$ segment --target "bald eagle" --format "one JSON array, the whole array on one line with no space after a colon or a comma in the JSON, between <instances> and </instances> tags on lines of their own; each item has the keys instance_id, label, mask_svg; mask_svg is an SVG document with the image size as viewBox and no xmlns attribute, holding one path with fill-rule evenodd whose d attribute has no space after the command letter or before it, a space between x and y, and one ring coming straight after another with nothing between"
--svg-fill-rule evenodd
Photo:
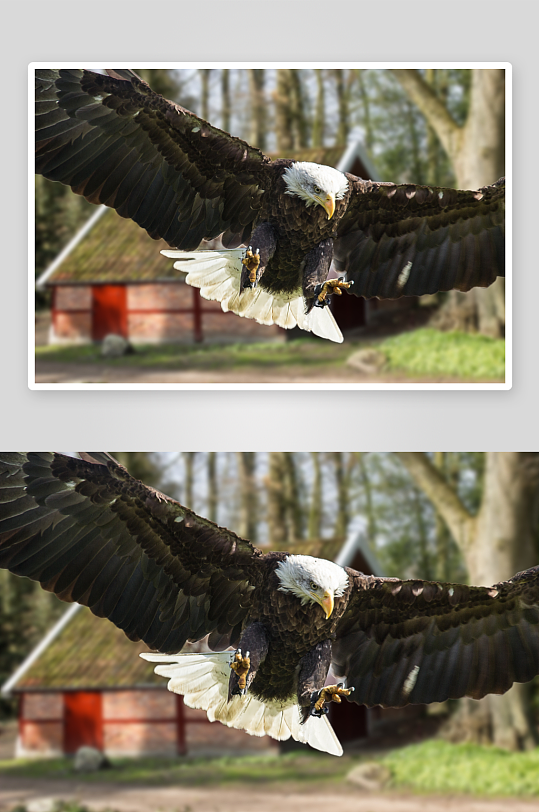
<instances>
[{"instance_id":1,"label":"bald eagle","mask_svg":"<svg viewBox=\"0 0 539 812\"><path fill-rule=\"evenodd\" d=\"M249 542L207 520L135 479L106 453L83 454L81 460L53 453L0 453L0 567L35 580L64 601L77 601L116 624L132 641L143 640L154 652L142 656L157 664L156 672L168 678L170 690L183 694L188 706L206 710L208 718L257 736L266 734L280 740L293 738L338 756L343 751L327 719L328 704L343 699L370 706L401 707L411 703L428 703L466 696L478 699L489 693L505 693L514 682L526 682L539 673L539 567L534 567L490 588L369 576L325 560L282 552L263 553ZM187 641L198 641L208 636L208 654L178 654ZM326 682L330 665L337 682Z\"/></svg>"},{"instance_id":2,"label":"bald eagle","mask_svg":"<svg viewBox=\"0 0 539 812\"><path fill-rule=\"evenodd\" d=\"M301 328L340 343L343 337L328 306L332 294L352 293L364 297L394 298L489 285L504 274L504 179L474 192L425 186L371 182L317 163L270 159L259 150L157 94L131 70L108 71L107 76L82 69L36 69L36 171L55 181L60 181L91 202L105 204L143 227L153 239L164 239L174 250L162 252L176 260L175 267L189 272L185 281L200 289L203 297L220 301L222 309L267 324ZM195 251L203 241L221 236L223 250ZM333 260L340 276L328 278Z\"/></svg>"}]
</instances>

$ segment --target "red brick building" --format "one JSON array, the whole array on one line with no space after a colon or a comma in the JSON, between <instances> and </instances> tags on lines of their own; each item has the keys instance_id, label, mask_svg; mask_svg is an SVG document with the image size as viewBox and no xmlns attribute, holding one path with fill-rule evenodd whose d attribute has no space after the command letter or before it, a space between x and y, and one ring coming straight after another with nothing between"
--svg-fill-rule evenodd
<instances>
[{"instance_id":1,"label":"red brick building","mask_svg":"<svg viewBox=\"0 0 539 812\"><path fill-rule=\"evenodd\" d=\"M102 340L109 332L120 335L134 343L175 342L285 340L287 331L275 326L268 327L221 310L220 302L203 300L198 290L185 284L185 275L173 269L173 262L159 253L169 247L164 241L154 241L132 221L121 218L111 209L101 206L37 281L37 287L51 291L51 329L49 343L85 343ZM353 142L348 148L339 147L310 149L281 156L333 166L364 178L377 179L361 145ZM354 297L335 297L332 307L342 330L367 324L370 310L375 311L379 304Z\"/></svg>"},{"instance_id":2,"label":"red brick building","mask_svg":"<svg viewBox=\"0 0 539 812\"><path fill-rule=\"evenodd\" d=\"M73 604L2 688L2 693L16 696L19 701L18 717L19 731L16 749L16 757L48 757L74 753L83 745L93 746L110 756L164 755L169 756L200 752L208 754L252 752L278 747L278 743L268 737L259 738L208 720L205 712L185 707L182 697L168 691L164 679L154 674L152 665L137 655L147 649L144 643L134 644L112 623L96 617L85 607ZM290 552L320 556L365 572L381 574L361 535L355 534L344 543L341 539L290 544ZM342 743L368 736L367 708L352 703L331 706L330 719ZM204 650L203 643L190 650Z\"/></svg>"}]
</instances>

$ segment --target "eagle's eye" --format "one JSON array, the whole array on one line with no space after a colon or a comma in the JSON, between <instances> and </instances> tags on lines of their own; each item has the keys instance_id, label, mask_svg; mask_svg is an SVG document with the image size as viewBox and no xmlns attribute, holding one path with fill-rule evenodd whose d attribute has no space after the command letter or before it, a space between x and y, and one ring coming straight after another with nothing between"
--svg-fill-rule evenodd
<instances>
[{"instance_id":1,"label":"eagle's eye","mask_svg":"<svg viewBox=\"0 0 539 812\"><path fill-rule=\"evenodd\" d=\"M312 590L316 590L318 589L318 585L313 581L311 581L310 584L310 589Z\"/></svg>"},{"instance_id":2,"label":"eagle's eye","mask_svg":"<svg viewBox=\"0 0 539 812\"><path fill-rule=\"evenodd\" d=\"M314 186L313 191L318 194L319 192L320 194L322 190L321 189L319 186Z\"/></svg>"}]
</instances>

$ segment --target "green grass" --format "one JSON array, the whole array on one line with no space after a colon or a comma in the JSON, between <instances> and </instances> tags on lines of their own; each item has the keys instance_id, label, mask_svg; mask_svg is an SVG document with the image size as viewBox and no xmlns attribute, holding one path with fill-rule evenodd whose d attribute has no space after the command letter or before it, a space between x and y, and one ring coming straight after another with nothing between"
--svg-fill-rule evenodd
<instances>
[{"instance_id":1,"label":"green grass","mask_svg":"<svg viewBox=\"0 0 539 812\"><path fill-rule=\"evenodd\" d=\"M371 755L335 757L311 752L268 754L214 758L175 758L111 759L112 768L88 774L74 773L72 760L66 758L42 761L22 760L0 762L0 776L15 776L23 780L31 778L75 779L79 782L107 782L149 786L243 786L255 785L282 791L311 791L353 787L345 782L346 774L360 762L373 760ZM393 777L389 789L406 789L421 793L458 793L482 796L539 796L539 748L528 752L514 753L496 748L469 744L457 745L438 740L430 740L397 749L377 759L388 767Z\"/></svg>"},{"instance_id":2,"label":"green grass","mask_svg":"<svg viewBox=\"0 0 539 812\"><path fill-rule=\"evenodd\" d=\"M387 357L389 370L405 369L409 375L436 376L440 375L466 379L505 379L505 341L501 339L493 339L482 335L457 332L443 332L430 328L423 328L418 330L400 334L382 342L378 347Z\"/></svg>"},{"instance_id":3,"label":"green grass","mask_svg":"<svg viewBox=\"0 0 539 812\"><path fill-rule=\"evenodd\" d=\"M393 776L392 787L406 787L417 791L435 793L464 793L477 795L514 796L520 795L539 796L539 748L526 752L509 752L498 748L468 744L457 745L438 740L430 740L393 751L381 761L391 770Z\"/></svg>"},{"instance_id":4,"label":"green grass","mask_svg":"<svg viewBox=\"0 0 539 812\"><path fill-rule=\"evenodd\" d=\"M73 761L65 758L42 761L22 759L16 761L0 762L0 776L15 776L22 779L33 778L67 779L76 777L77 781L94 782L106 782L147 785L220 786L247 784L263 784L277 787L285 783L290 786L305 787L315 784L319 786L340 783L354 763L349 757L337 758L320 753L279 754L209 758L175 758L110 759L113 768L86 774L73 772Z\"/></svg>"},{"instance_id":5,"label":"green grass","mask_svg":"<svg viewBox=\"0 0 539 812\"><path fill-rule=\"evenodd\" d=\"M307 337L287 342L247 343L199 346L172 344L136 346L136 353L117 359L102 360L98 346L41 346L36 348L37 360L65 363L97 363L111 368L118 367L211 371L254 370L277 371L297 366L307 370L337 369L345 365L350 355L359 349L375 347L387 356L385 371L403 371L410 379L435 377L462 380L504 380L505 342L501 339L492 339L481 335L452 332L445 333L429 328L422 328L381 340L346 341L340 345Z\"/></svg>"},{"instance_id":6,"label":"green grass","mask_svg":"<svg viewBox=\"0 0 539 812\"><path fill-rule=\"evenodd\" d=\"M242 369L250 367L263 369L287 367L297 365L307 368L314 366L331 366L344 364L350 353L357 345L339 345L326 341L306 338L288 342L277 342L243 343L223 345L204 345L200 346L173 344L152 345L136 345L136 352L118 359L103 359L100 354L100 348L94 345L72 346L46 346L36 347L36 359L69 363L97 363L111 366L173 369L180 370L225 370Z\"/></svg>"}]
</instances>

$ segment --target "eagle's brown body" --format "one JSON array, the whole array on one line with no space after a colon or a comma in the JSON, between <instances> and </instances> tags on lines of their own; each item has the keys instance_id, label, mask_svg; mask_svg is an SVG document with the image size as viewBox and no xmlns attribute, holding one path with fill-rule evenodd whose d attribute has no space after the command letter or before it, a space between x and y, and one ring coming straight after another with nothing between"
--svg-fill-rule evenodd
<instances>
[{"instance_id":1,"label":"eagle's brown body","mask_svg":"<svg viewBox=\"0 0 539 812\"><path fill-rule=\"evenodd\" d=\"M302 605L294 595L279 591L279 582L275 570L278 563L286 557L287 553L270 553L266 555L267 571L264 580L269 588L258 592L254 598L248 624L260 623L267 632L269 645L267 653L251 686L252 691L261 699L280 700L286 699L298 692L298 668L302 660L321 643L335 639L338 626L345 612L351 589L351 584L343 596L335 599L335 606L330 618L326 619L321 607L310 604ZM246 651L246 644L241 647Z\"/></svg>"}]
</instances>

